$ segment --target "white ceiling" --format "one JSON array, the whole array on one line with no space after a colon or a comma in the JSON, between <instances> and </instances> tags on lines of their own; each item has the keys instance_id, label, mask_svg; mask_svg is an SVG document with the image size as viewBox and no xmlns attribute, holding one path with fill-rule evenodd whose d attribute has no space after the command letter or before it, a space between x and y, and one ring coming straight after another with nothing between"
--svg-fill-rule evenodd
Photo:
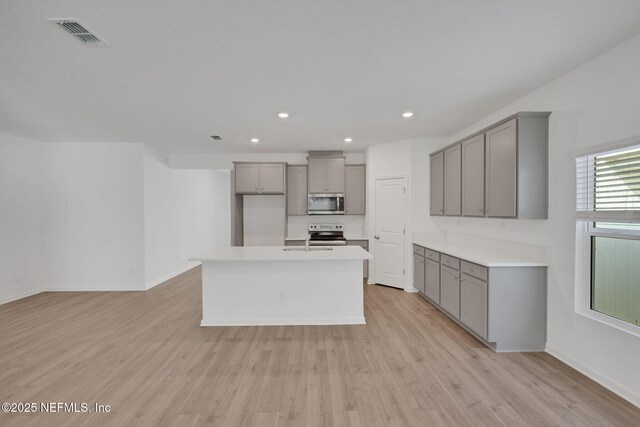
<instances>
[{"instance_id":1,"label":"white ceiling","mask_svg":"<svg viewBox=\"0 0 640 427\"><path fill-rule=\"evenodd\" d=\"M146 142L171 152L294 152L323 149L361 150L370 144L417 137L447 137L591 58L640 32L640 0L547 0L525 1L499 0L390 0L334 1L326 0L76 1L1 0L0 5L0 131L45 142L74 141ZM109 48L88 48L47 20L51 18L76 18L111 44ZM407 121L399 116L405 110L415 111L415 117ZM292 114L288 120L277 119L279 110ZM211 134L222 135L224 142L212 142ZM351 145L342 142L346 135L355 138ZM258 136L262 141L255 146L248 140Z\"/></svg>"}]
</instances>

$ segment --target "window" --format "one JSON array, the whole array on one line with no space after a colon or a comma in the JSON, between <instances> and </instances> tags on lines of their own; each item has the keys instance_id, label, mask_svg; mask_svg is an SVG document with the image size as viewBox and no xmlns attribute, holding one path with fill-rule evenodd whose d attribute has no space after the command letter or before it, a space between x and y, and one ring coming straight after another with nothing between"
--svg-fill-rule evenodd
<instances>
[{"instance_id":1,"label":"window","mask_svg":"<svg viewBox=\"0 0 640 427\"><path fill-rule=\"evenodd\" d=\"M640 145L623 149L581 156L576 159L577 183L577 219L585 235L577 240L582 243L584 256L583 263L589 271L584 280L579 281L578 286L589 287L577 295L583 295L581 312L617 327L640 334Z\"/></svg>"}]
</instances>

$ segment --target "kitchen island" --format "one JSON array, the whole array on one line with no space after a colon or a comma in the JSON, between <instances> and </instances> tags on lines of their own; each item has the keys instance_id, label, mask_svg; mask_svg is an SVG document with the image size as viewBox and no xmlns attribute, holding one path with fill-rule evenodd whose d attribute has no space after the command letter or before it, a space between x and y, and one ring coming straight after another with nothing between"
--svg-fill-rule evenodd
<instances>
[{"instance_id":1,"label":"kitchen island","mask_svg":"<svg viewBox=\"0 0 640 427\"><path fill-rule=\"evenodd\" d=\"M363 261L373 258L370 254L358 246L313 247L307 252L304 247L290 247L270 246L266 247L232 247L217 249L191 259L202 263L202 326L296 325L326 325L365 324L362 275Z\"/></svg>"}]
</instances>

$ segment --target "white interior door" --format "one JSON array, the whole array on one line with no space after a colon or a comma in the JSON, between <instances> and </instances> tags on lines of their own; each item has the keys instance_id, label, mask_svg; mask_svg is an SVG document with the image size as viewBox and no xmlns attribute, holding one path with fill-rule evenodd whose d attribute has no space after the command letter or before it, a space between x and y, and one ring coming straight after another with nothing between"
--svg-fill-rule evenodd
<instances>
[{"instance_id":1,"label":"white interior door","mask_svg":"<svg viewBox=\"0 0 640 427\"><path fill-rule=\"evenodd\" d=\"M375 279L377 283L404 289L405 216L406 178L394 178L392 179L377 179L375 185L375 208L374 251Z\"/></svg>"}]
</instances>

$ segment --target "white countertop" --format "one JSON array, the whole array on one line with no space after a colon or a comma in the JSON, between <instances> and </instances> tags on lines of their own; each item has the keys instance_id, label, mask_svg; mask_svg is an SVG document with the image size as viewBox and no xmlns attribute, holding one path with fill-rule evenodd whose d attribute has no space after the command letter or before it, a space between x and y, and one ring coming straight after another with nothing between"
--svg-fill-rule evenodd
<instances>
[{"instance_id":1,"label":"white countertop","mask_svg":"<svg viewBox=\"0 0 640 427\"><path fill-rule=\"evenodd\" d=\"M348 240L368 240L368 237L362 234L344 233L344 237ZM289 236L285 237L285 241L304 241L309 236L307 235L297 235L299 236L293 235L295 236Z\"/></svg>"},{"instance_id":2,"label":"white countertop","mask_svg":"<svg viewBox=\"0 0 640 427\"><path fill-rule=\"evenodd\" d=\"M311 250L307 252L303 250L289 250L285 251L283 246L250 246L246 247L231 247L216 249L201 255L190 258L190 261L198 261L202 262L215 261L325 261L348 260L364 260L373 258L369 253L358 246L339 246L331 247L332 250ZM295 247L286 247L289 249Z\"/></svg>"},{"instance_id":3,"label":"white countertop","mask_svg":"<svg viewBox=\"0 0 640 427\"><path fill-rule=\"evenodd\" d=\"M414 238L413 243L457 258L488 267L544 267L548 266L548 262L540 256L524 253L510 246L509 242L504 242L504 245L497 245L495 241L487 241L487 245L467 245L462 242L451 242L436 240Z\"/></svg>"}]
</instances>

